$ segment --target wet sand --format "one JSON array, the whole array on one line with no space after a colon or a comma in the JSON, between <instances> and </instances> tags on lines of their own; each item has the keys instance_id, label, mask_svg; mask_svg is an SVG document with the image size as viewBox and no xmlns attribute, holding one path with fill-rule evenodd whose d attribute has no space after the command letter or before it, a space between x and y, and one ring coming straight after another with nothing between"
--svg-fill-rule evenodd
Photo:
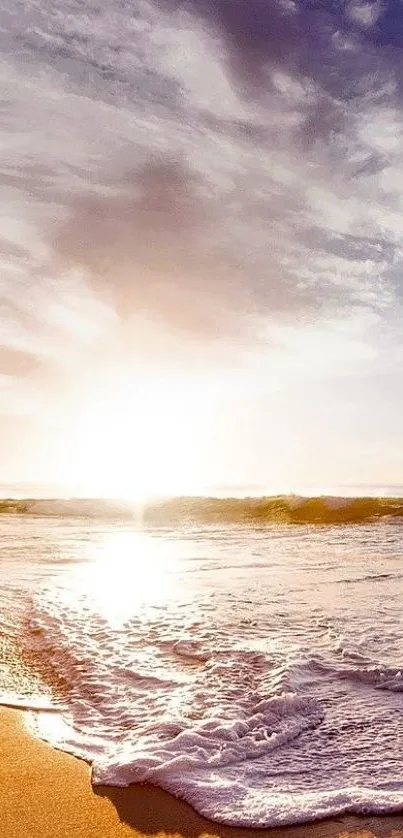
<instances>
[{"instance_id":1,"label":"wet sand","mask_svg":"<svg viewBox=\"0 0 403 838\"><path fill-rule=\"evenodd\" d=\"M176 800L166 793L148 786L133 786L127 790L107 787L93 789L90 780L90 770L87 764L68 755L54 750L48 745L32 737L25 727L23 712L3 709L0 713L0 838L121 838L135 835L177 835L186 838L209 835L219 838L306 838L325 838L329 836L341 838L371 838L375 836L403 836L403 816L358 818L344 817L306 826L267 830L252 830L228 828L210 822L196 814L190 806Z\"/></svg>"}]
</instances>

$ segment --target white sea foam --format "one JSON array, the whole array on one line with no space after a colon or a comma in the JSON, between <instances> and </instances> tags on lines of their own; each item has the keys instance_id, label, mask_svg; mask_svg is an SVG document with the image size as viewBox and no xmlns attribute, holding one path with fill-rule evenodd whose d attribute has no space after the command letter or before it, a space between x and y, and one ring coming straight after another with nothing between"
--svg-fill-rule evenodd
<instances>
[{"instance_id":1,"label":"white sea foam","mask_svg":"<svg viewBox=\"0 0 403 838\"><path fill-rule=\"evenodd\" d=\"M403 785L399 742L403 734L403 657L401 647L401 607L403 587L399 528L390 523L381 528L280 528L135 532L128 527L105 522L25 521L23 529L10 519L0 522L3 544L0 601L4 639L4 661L0 660L0 687L13 703L31 708L31 719L38 733L56 745L93 762L93 782L120 785L143 781L158 785L192 804L202 814L216 821L241 826L268 826L307 821L343 812L391 812L403 808Z\"/></svg>"}]
</instances>

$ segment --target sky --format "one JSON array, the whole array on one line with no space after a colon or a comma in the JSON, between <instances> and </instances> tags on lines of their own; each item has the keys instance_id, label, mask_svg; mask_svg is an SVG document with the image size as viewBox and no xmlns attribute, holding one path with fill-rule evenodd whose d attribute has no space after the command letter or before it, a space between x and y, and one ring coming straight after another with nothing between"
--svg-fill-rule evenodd
<instances>
[{"instance_id":1,"label":"sky","mask_svg":"<svg viewBox=\"0 0 403 838\"><path fill-rule=\"evenodd\" d=\"M403 482L403 340L402 317L403 281L403 5L401 1L271 0L49 0L0 0L1 269L0 274L0 482L55 482L93 493L121 494L202 492L215 487L297 488L352 483Z\"/></svg>"}]
</instances>

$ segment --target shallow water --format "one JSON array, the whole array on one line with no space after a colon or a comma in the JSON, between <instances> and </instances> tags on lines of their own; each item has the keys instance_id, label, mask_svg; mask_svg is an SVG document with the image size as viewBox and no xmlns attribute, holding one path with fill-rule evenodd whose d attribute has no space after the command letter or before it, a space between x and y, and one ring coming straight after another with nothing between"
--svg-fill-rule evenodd
<instances>
[{"instance_id":1,"label":"shallow water","mask_svg":"<svg viewBox=\"0 0 403 838\"><path fill-rule=\"evenodd\" d=\"M93 782L117 785L149 781L189 801L202 815L227 824L258 826L299 822L341 812L389 812L403 808L403 781L401 747L403 741L402 612L403 591L402 524L386 522L364 526L307 527L287 526L136 530L130 523L5 515L0 521L1 612L0 685L4 700L42 709L31 716L37 732L55 745L93 761Z\"/></svg>"}]
</instances>

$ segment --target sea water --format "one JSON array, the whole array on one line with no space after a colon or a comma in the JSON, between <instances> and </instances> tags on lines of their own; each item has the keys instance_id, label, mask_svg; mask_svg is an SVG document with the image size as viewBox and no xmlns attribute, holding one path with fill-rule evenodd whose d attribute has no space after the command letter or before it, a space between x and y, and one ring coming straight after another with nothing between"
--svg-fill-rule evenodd
<instances>
[{"instance_id":1,"label":"sea water","mask_svg":"<svg viewBox=\"0 0 403 838\"><path fill-rule=\"evenodd\" d=\"M142 527L129 521L3 514L0 518L0 689L2 702L30 708L30 725L54 745L91 761L94 784L125 785L138 782L154 784L189 802L199 813L221 823L256 827L296 823L344 812L392 812L403 808L403 603L402 524L386 520L359 526L210 526L175 529Z\"/></svg>"}]
</instances>

